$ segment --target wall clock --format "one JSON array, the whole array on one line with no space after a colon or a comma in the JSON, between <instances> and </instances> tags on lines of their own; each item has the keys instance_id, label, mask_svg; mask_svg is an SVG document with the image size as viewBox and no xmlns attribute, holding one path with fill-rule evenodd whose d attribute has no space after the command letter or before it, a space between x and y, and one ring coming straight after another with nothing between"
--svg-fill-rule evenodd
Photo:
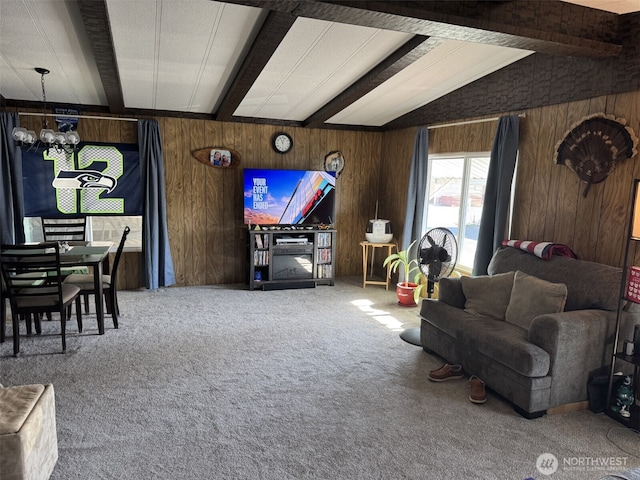
<instances>
[{"instance_id":1,"label":"wall clock","mask_svg":"<svg viewBox=\"0 0 640 480\"><path fill-rule=\"evenodd\" d=\"M282 154L287 153L292 149L293 145L293 141L291 136L283 132L279 132L274 135L272 139L272 145L275 151Z\"/></svg>"}]
</instances>

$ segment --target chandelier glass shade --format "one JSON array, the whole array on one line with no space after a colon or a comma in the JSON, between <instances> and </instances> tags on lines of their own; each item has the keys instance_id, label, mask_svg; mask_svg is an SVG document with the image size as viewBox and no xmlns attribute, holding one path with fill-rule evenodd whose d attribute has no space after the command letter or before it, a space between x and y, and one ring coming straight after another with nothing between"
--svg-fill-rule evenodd
<instances>
[{"instance_id":1,"label":"chandelier glass shade","mask_svg":"<svg viewBox=\"0 0 640 480\"><path fill-rule=\"evenodd\" d=\"M22 127L15 127L12 131L12 137L20 147L33 148L37 149L42 144L47 150L53 148L59 151L72 152L80 142L80 137L77 131L70 130L65 132L59 131L55 131L49 128L46 118L46 93L45 89L44 76L50 72L46 69L38 67L34 70L41 75L41 81L43 105L43 121L41 130L39 136L36 136L36 132Z\"/></svg>"}]
</instances>

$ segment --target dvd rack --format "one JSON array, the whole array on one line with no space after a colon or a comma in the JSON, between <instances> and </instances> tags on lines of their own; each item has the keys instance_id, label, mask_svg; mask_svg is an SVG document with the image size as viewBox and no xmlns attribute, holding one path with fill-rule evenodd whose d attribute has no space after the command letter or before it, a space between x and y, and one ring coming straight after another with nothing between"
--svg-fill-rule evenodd
<instances>
[{"instance_id":1,"label":"dvd rack","mask_svg":"<svg viewBox=\"0 0 640 480\"><path fill-rule=\"evenodd\" d=\"M279 288L297 288L320 285L334 285L335 240L337 231L330 229L305 228L291 229L292 230L248 230L248 245L247 280L250 290L258 289L269 290Z\"/></svg>"}]
</instances>

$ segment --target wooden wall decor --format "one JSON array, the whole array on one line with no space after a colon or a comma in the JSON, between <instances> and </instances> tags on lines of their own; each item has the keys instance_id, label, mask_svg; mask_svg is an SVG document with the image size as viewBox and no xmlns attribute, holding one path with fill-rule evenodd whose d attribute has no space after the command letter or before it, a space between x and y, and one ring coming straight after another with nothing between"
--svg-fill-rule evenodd
<instances>
[{"instance_id":1,"label":"wooden wall decor","mask_svg":"<svg viewBox=\"0 0 640 480\"><path fill-rule=\"evenodd\" d=\"M212 167L233 168L237 168L241 162L241 156L237 151L226 147L206 147L208 148L199 149L192 152L192 156L201 163Z\"/></svg>"},{"instance_id":2,"label":"wooden wall decor","mask_svg":"<svg viewBox=\"0 0 640 480\"><path fill-rule=\"evenodd\" d=\"M597 113L588 116L573 125L556 146L555 163L566 165L577 174L580 179L587 184L582 194L586 196L592 184L604 181L615 167L617 163L637 155L637 145L638 139L631 128L627 127L625 119L616 119L615 116Z\"/></svg>"},{"instance_id":3,"label":"wooden wall decor","mask_svg":"<svg viewBox=\"0 0 640 480\"><path fill-rule=\"evenodd\" d=\"M338 178L344 167L345 161L342 152L334 150L327 154L324 158L324 167L325 171L334 173L336 178Z\"/></svg>"}]
</instances>

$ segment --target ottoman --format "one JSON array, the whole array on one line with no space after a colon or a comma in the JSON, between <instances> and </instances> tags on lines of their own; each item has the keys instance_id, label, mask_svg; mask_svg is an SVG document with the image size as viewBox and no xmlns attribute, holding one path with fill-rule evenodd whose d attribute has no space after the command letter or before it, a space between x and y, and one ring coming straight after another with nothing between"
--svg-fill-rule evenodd
<instances>
[{"instance_id":1,"label":"ottoman","mask_svg":"<svg viewBox=\"0 0 640 480\"><path fill-rule=\"evenodd\" d=\"M0 480L44 480L49 478L57 461L58 455L55 413L55 402L53 385L26 385L0 388Z\"/></svg>"}]
</instances>

